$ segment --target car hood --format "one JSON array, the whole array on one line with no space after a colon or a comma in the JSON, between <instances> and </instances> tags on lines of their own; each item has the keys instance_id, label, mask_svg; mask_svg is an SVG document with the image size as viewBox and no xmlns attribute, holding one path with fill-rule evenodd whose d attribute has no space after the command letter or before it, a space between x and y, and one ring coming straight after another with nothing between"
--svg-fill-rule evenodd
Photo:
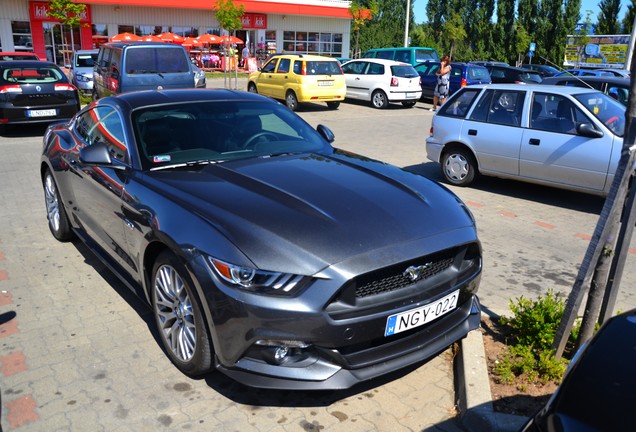
<instances>
[{"instance_id":1,"label":"car hood","mask_svg":"<svg viewBox=\"0 0 636 432\"><path fill-rule=\"evenodd\" d=\"M205 166L197 171L169 170L153 171L149 175L163 194L213 224L259 268L290 271L289 267L302 268L306 275L347 259L378 250L394 250L396 245L406 246L416 240L464 229L474 232L474 222L453 193L425 178L389 165L344 152L332 154L306 154L250 159Z\"/></svg>"}]
</instances>

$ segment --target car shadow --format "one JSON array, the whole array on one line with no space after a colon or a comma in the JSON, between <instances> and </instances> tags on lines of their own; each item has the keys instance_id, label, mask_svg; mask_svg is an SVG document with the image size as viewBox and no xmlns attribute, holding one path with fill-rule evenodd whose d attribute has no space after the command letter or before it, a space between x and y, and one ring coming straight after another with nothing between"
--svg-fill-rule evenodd
<instances>
[{"instance_id":1,"label":"car shadow","mask_svg":"<svg viewBox=\"0 0 636 432\"><path fill-rule=\"evenodd\" d=\"M494 194L531 201L561 208L595 214L600 214L606 199L599 196L566 190L514 180L493 177L481 176L468 188L461 188L450 185L443 180L439 163L429 162L403 167L404 170L418 174L440 183L452 190L467 189L473 189Z\"/></svg>"},{"instance_id":2,"label":"car shadow","mask_svg":"<svg viewBox=\"0 0 636 432\"><path fill-rule=\"evenodd\" d=\"M343 103L351 105L361 106L362 107L366 107L375 110L390 110L388 111L396 110L406 110L411 109L417 107L417 104L411 108L404 107L400 102L389 103L385 108L381 109L376 108L372 105L370 101L366 101L355 99L344 99Z\"/></svg>"},{"instance_id":3,"label":"car shadow","mask_svg":"<svg viewBox=\"0 0 636 432\"><path fill-rule=\"evenodd\" d=\"M37 123L33 124L19 124L5 125L2 127L0 127L0 137L14 138L43 136L49 124L47 123Z\"/></svg>"}]
</instances>

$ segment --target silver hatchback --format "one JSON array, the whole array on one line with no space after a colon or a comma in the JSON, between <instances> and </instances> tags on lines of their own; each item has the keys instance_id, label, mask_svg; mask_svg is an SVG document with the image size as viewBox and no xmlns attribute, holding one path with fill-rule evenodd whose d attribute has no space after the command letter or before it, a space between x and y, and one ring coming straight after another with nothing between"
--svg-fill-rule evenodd
<instances>
[{"instance_id":1,"label":"silver hatchback","mask_svg":"<svg viewBox=\"0 0 636 432\"><path fill-rule=\"evenodd\" d=\"M504 178L508 178L600 195L608 194L620 156L625 128L625 106L601 92L584 88L541 85L493 84L466 87L452 96L434 116L429 137L426 141L427 158L441 164L442 174L448 183L458 186L469 186L480 174Z\"/></svg>"},{"instance_id":2,"label":"silver hatchback","mask_svg":"<svg viewBox=\"0 0 636 432\"><path fill-rule=\"evenodd\" d=\"M95 50L79 50L74 53L72 62L69 68L69 78L73 84L77 87L80 92L91 94L93 87L93 68L99 52L96 48Z\"/></svg>"}]
</instances>

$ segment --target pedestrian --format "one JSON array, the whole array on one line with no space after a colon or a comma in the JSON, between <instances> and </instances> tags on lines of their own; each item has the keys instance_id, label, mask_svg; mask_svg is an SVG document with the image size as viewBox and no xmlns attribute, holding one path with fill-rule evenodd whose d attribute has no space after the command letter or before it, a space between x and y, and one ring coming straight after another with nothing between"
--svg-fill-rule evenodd
<instances>
[{"instance_id":1,"label":"pedestrian","mask_svg":"<svg viewBox=\"0 0 636 432\"><path fill-rule=\"evenodd\" d=\"M448 95L449 91L449 84L451 68L449 56L448 55L444 55L441 60L440 65L435 74L437 77L437 83L434 92L434 96L433 107L428 110L435 112L439 101L441 107L444 103Z\"/></svg>"},{"instance_id":2,"label":"pedestrian","mask_svg":"<svg viewBox=\"0 0 636 432\"><path fill-rule=\"evenodd\" d=\"M250 52L248 47L247 44L246 44L242 50L241 58L242 66L243 68L247 68L246 59L250 57Z\"/></svg>"}]
</instances>

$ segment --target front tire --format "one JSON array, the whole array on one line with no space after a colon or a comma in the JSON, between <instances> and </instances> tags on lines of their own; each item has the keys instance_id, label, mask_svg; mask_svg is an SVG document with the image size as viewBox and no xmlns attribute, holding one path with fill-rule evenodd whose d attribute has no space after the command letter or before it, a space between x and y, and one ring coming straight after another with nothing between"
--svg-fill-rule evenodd
<instances>
[{"instance_id":1,"label":"front tire","mask_svg":"<svg viewBox=\"0 0 636 432\"><path fill-rule=\"evenodd\" d=\"M472 184L477 175L477 165L475 160L471 153L467 150L462 148L454 148L445 153L442 157L441 166L442 164L442 173L446 181L450 184L463 187Z\"/></svg>"},{"instance_id":2,"label":"front tire","mask_svg":"<svg viewBox=\"0 0 636 432\"><path fill-rule=\"evenodd\" d=\"M248 92L253 93L258 93L256 86L254 83L250 82L248 85Z\"/></svg>"},{"instance_id":3,"label":"front tire","mask_svg":"<svg viewBox=\"0 0 636 432\"><path fill-rule=\"evenodd\" d=\"M72 240L75 236L70 224L62 201L60 197L56 183L50 170L47 169L44 176L43 185L48 224L50 230L53 235L58 241L65 242Z\"/></svg>"},{"instance_id":4,"label":"front tire","mask_svg":"<svg viewBox=\"0 0 636 432\"><path fill-rule=\"evenodd\" d=\"M165 251L158 256L152 271L152 287L151 300L157 328L166 353L179 370L188 375L195 376L209 372L212 367L212 353L209 332L197 297L194 291L194 287L185 268L173 253Z\"/></svg>"},{"instance_id":5,"label":"front tire","mask_svg":"<svg viewBox=\"0 0 636 432\"><path fill-rule=\"evenodd\" d=\"M336 101L334 102L327 102L327 105L329 109L334 110L338 109L340 105L340 102Z\"/></svg>"},{"instance_id":6,"label":"front tire","mask_svg":"<svg viewBox=\"0 0 636 432\"><path fill-rule=\"evenodd\" d=\"M388 98L386 94L381 90L378 90L374 91L371 97L371 101L373 106L378 109L383 109L387 107L388 105Z\"/></svg>"},{"instance_id":7,"label":"front tire","mask_svg":"<svg viewBox=\"0 0 636 432\"><path fill-rule=\"evenodd\" d=\"M296 111L298 108L298 100L294 92L293 91L289 91L286 95L285 102L286 100L286 106L292 111Z\"/></svg>"}]
</instances>

